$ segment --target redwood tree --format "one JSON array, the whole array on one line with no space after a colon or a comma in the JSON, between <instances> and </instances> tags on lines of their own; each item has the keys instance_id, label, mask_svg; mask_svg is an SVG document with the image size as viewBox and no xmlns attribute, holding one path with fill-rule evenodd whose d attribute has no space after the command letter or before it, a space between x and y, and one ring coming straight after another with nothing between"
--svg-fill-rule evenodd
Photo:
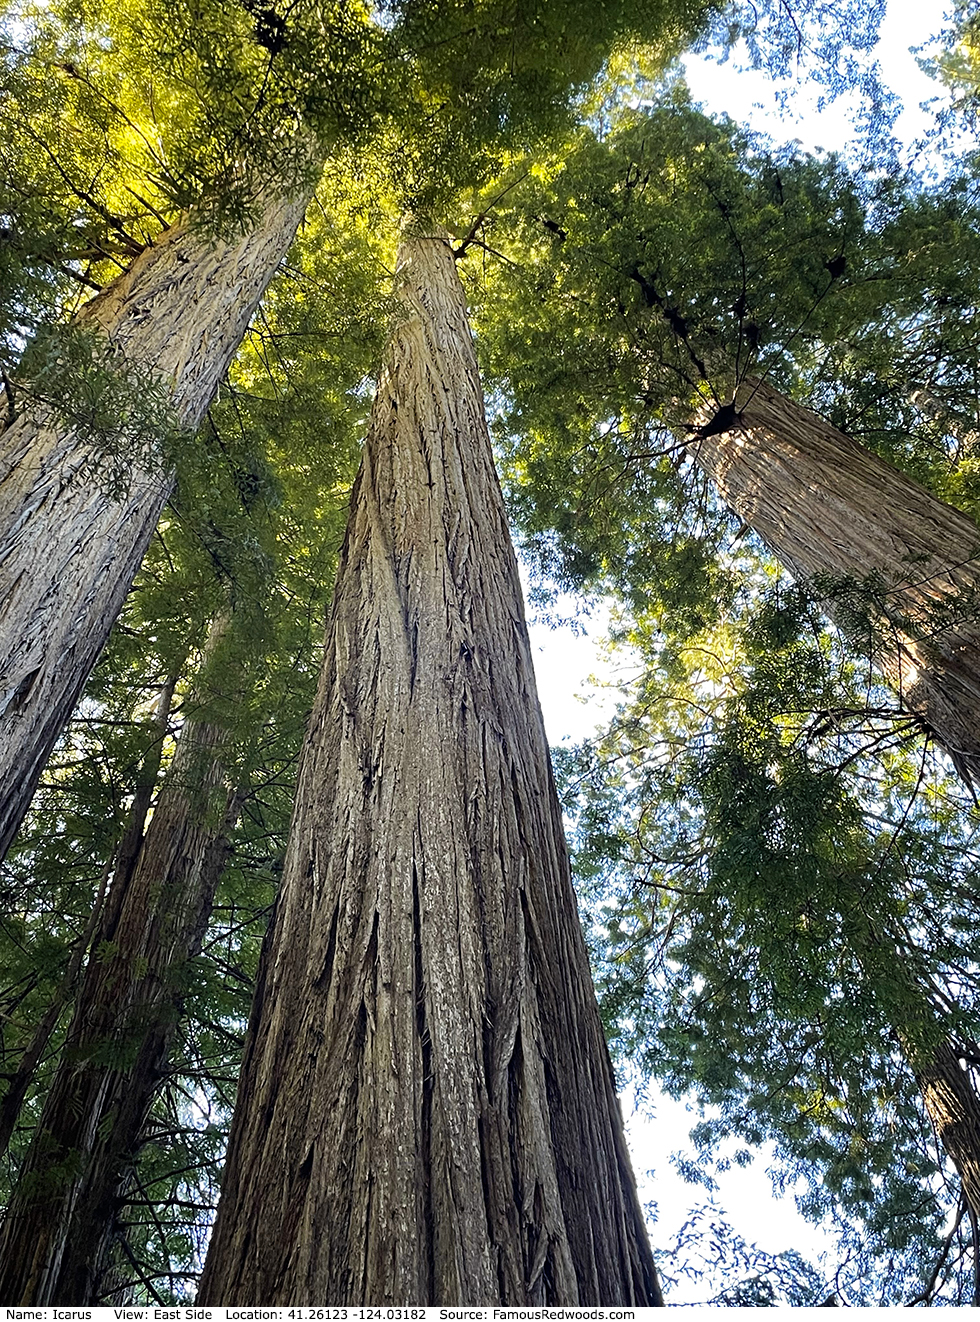
<instances>
[{"instance_id":1,"label":"redwood tree","mask_svg":"<svg viewBox=\"0 0 980 1322\"><path fill-rule=\"evenodd\" d=\"M711 122L676 92L648 111L625 115L603 140L583 131L551 179L530 178L508 196L509 227L532 258L499 269L483 322L492 362L515 401L510 417L522 514L532 534L550 526L570 549L557 557L573 579L622 584L634 601L664 599L664 582L678 584L675 554L686 494L677 473L682 452L702 468L726 503L798 579L817 579L836 619L864 592L864 638L851 637L874 655L905 708L917 715L972 784L980 780L980 627L977 622L980 534L967 464L958 490L948 478L950 433L961 451L973 438L956 420L968 394L977 348L971 329L977 290L976 215L962 180L928 193L896 184L870 199L838 162L767 149L729 124ZM793 401L809 392L827 411L823 418ZM616 549L626 540L660 544L654 552ZM703 569L708 558L687 540L688 559ZM926 395L932 399L928 419L910 422ZM883 455L845 432L861 427ZM939 497L965 495L966 513Z\"/></svg>"},{"instance_id":2,"label":"redwood tree","mask_svg":"<svg viewBox=\"0 0 980 1322\"><path fill-rule=\"evenodd\" d=\"M27 808L49 752L69 716L132 583L174 480L169 460L153 448L123 456L124 472L114 481L105 481L105 459L54 406L25 409L0 435L0 720L0 856L6 851ZM174 226L76 316L76 328L93 328L105 336L116 361L145 374L147 384L163 383L173 412L172 422L191 432L199 425L258 304L286 251L305 208L305 196L267 204L258 223L242 237L218 239L186 222Z\"/></svg>"},{"instance_id":3,"label":"redwood tree","mask_svg":"<svg viewBox=\"0 0 980 1322\"><path fill-rule=\"evenodd\" d=\"M980 530L971 518L931 495L928 490L812 412L760 380L744 380L727 406L705 408L688 448L692 458L710 476L723 500L758 534L785 568L803 582L820 575L832 584L827 596L828 612L843 623L853 642L867 646L902 702L938 740L969 784L980 785L980 620L978 614ZM855 623L853 604L847 616L835 599L833 580L848 580L859 589L859 611L867 622Z\"/></svg>"},{"instance_id":4,"label":"redwood tree","mask_svg":"<svg viewBox=\"0 0 980 1322\"><path fill-rule=\"evenodd\" d=\"M145 43L139 30L142 8L123 26L146 93L137 110L118 105L100 85L101 62L116 38L109 15L96 30L96 113L115 118L125 140L149 139L132 121L144 117L164 148L142 165L145 176L171 184L165 208L193 205L195 222L172 226L78 314L76 328L99 330L112 350L100 358L110 377L121 366L135 394L151 382L162 386L178 428L196 429L270 279L289 245L328 149L385 119L389 139L379 148L400 188L410 196L437 196L492 173L502 149L539 138L565 118L571 91L594 77L611 47L625 40L655 40L665 61L711 7L707 0L661 0L641 13L624 0L598 7L579 0L538 5L533 16L486 6L474 16L448 0L397 4L391 24L376 24L357 6L293 5L288 18L221 6L159 7L150 0ZM58 732L68 718L130 585L173 480L166 454L127 452L127 437L109 435L124 459L108 488L96 479L101 457L79 434L69 409L26 407L0 434L0 717L5 721L0 770L0 855L8 848ZM122 230L126 259L141 247L79 180L73 190L101 225ZM125 47L104 80L108 89L127 80ZM93 79L68 58L53 67L87 86ZM154 87L159 78L166 90L158 103L173 106L173 122L159 120ZM117 188L139 198L144 178L123 176ZM21 133L36 156L39 136L29 117ZM393 83L378 71L399 60L406 75ZM54 266L63 272L76 255L71 247L55 254ZM184 166L184 177L172 180L167 145ZM215 239L215 220L245 233ZM60 51L63 36L46 34L39 46ZM201 160L214 172L201 179Z\"/></svg>"},{"instance_id":5,"label":"redwood tree","mask_svg":"<svg viewBox=\"0 0 980 1322\"><path fill-rule=\"evenodd\" d=\"M325 662L302 761L282 885L263 957L219 1209L199 1299L223 1304L660 1303L661 1298L625 1147L619 1108L583 943L534 680L518 577L485 422L481 389L450 243L440 231L419 227L403 241L396 278L399 303L351 509L329 626Z\"/></svg>"},{"instance_id":6,"label":"redwood tree","mask_svg":"<svg viewBox=\"0 0 980 1322\"><path fill-rule=\"evenodd\" d=\"M63 1051L0 1232L0 1298L12 1304L46 1305L96 1303L128 1177L134 1161L147 1112L166 1072L170 1038L177 1019L188 963L200 946L241 800L227 781L222 753L230 734L191 700L172 763L147 822L148 800L137 793L132 821L120 848L108 894L98 922ZM212 653L228 623L224 616L212 628L210 646Z\"/></svg>"}]
</instances>

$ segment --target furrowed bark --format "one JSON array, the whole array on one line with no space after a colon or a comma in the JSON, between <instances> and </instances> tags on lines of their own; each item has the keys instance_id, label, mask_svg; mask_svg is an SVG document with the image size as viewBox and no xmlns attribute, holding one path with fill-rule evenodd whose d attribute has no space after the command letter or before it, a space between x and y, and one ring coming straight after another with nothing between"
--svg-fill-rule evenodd
<instances>
[{"instance_id":1,"label":"furrowed bark","mask_svg":"<svg viewBox=\"0 0 980 1322\"><path fill-rule=\"evenodd\" d=\"M23 414L0 434L0 858L6 852L27 808L49 752L74 707L130 587L173 481L169 470L134 460L125 494L113 497L91 478L99 458L47 409ZM125 358L168 384L175 422L191 431L198 426L242 338L256 306L290 244L306 205L302 198L268 204L256 226L242 238L218 241L184 224L173 227L77 315L77 324L100 329Z\"/></svg>"},{"instance_id":2,"label":"furrowed bark","mask_svg":"<svg viewBox=\"0 0 980 1322\"><path fill-rule=\"evenodd\" d=\"M752 527L794 577L807 580L816 574L848 576L862 583L872 575L880 585L870 605L874 622L873 657L902 702L941 743L968 784L980 787L980 564L980 530L967 516L940 501L858 443L764 383L747 378L739 387L733 412L698 418L701 427L688 446L692 457L715 484L725 502ZM826 610L834 617L832 600Z\"/></svg>"},{"instance_id":3,"label":"furrowed bark","mask_svg":"<svg viewBox=\"0 0 980 1322\"><path fill-rule=\"evenodd\" d=\"M212 1304L649 1304L662 1302L635 1189L577 912L534 678L516 565L494 466L461 288L447 240L438 234L405 240L396 281L404 316L392 333L349 520L327 638L326 658L302 762L281 892L264 952L218 1215L198 1299Z\"/></svg>"},{"instance_id":4,"label":"furrowed bark","mask_svg":"<svg viewBox=\"0 0 980 1322\"><path fill-rule=\"evenodd\" d=\"M170 1038L180 1012L181 988L188 961L199 951L240 802L226 784L221 752L228 732L210 721L186 719L175 756L137 851L122 850L86 968L62 1057L0 1231L0 1302L35 1306L97 1303L117 1217L151 1101L166 1075Z\"/></svg>"}]
</instances>

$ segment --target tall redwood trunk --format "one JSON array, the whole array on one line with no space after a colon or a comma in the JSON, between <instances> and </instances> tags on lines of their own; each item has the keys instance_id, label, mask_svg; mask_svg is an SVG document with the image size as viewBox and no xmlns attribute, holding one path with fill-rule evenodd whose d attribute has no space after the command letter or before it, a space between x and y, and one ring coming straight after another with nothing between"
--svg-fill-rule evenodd
<instances>
[{"instance_id":1,"label":"tall redwood trunk","mask_svg":"<svg viewBox=\"0 0 980 1322\"><path fill-rule=\"evenodd\" d=\"M960 1177L963 1193L974 1227L980 1220L980 1102L970 1073L962 1068L955 1048L948 1042L928 1052L907 1052L909 1063L915 1074L927 1113L934 1127L937 1139L952 1161Z\"/></svg>"},{"instance_id":2,"label":"tall redwood trunk","mask_svg":"<svg viewBox=\"0 0 980 1322\"><path fill-rule=\"evenodd\" d=\"M75 997L83 965L102 917L102 906L106 885L112 873L129 869L137 857L160 768L163 744L167 735L176 676L171 676L161 690L151 727L152 738L140 767L124 833L114 860L105 870L96 900L84 932L74 946L63 978L8 1084L0 1106L0 1154L6 1152L36 1070L63 1012Z\"/></svg>"},{"instance_id":3,"label":"tall redwood trunk","mask_svg":"<svg viewBox=\"0 0 980 1322\"><path fill-rule=\"evenodd\" d=\"M926 490L831 425L762 382L748 379L739 386L734 415L700 418L706 425L690 442L690 454L714 482L724 500L752 527L794 577L806 579L818 573L878 580L870 607L875 626L874 657L905 706L923 721L971 785L980 785L980 530L967 516L931 496Z\"/></svg>"},{"instance_id":4,"label":"tall redwood trunk","mask_svg":"<svg viewBox=\"0 0 980 1322\"><path fill-rule=\"evenodd\" d=\"M980 531L963 513L934 498L921 486L810 411L758 380L746 379L735 397L735 416L701 416L702 430L689 444L692 457L712 479L724 500L749 524L795 577L806 580L816 574L877 580L870 605L875 631L874 658L909 710L916 714L949 754L961 775L975 788L980 785ZM974 1228L980 1221L980 1097L951 1044L917 1046L908 1033L898 1033L936 1136L956 1168Z\"/></svg>"},{"instance_id":5,"label":"tall redwood trunk","mask_svg":"<svg viewBox=\"0 0 980 1322\"><path fill-rule=\"evenodd\" d=\"M263 957L219 1210L199 1297L204 1303L326 1305L660 1303L660 1293L636 1195L577 912L534 678L517 571L493 461L461 288L445 236L406 239L397 265L401 320L394 326L352 506L328 632L326 658L302 764L280 896Z\"/></svg>"},{"instance_id":6,"label":"tall redwood trunk","mask_svg":"<svg viewBox=\"0 0 980 1322\"><path fill-rule=\"evenodd\" d=\"M892 976L896 973L905 995L892 1006L904 1003L904 1013L894 1021L895 1034L914 1078L923 1104L938 1143L956 1169L974 1233L974 1246L977 1251L976 1229L980 1221L980 1100L972 1072L960 1066L961 1051L956 1048L946 1015L936 1007L927 983L917 981L911 967L903 960L892 967ZM857 894L857 909L844 917L855 942L854 948L872 984L882 976L881 947L888 938L887 928L879 936L864 910L862 898ZM980 1289L980 1260L974 1264L975 1285ZM861 936L868 943L862 947Z\"/></svg>"},{"instance_id":7,"label":"tall redwood trunk","mask_svg":"<svg viewBox=\"0 0 980 1322\"><path fill-rule=\"evenodd\" d=\"M48 410L29 411L0 434L0 858L5 853L24 815L52 745L66 722L125 598L172 485L172 475L134 460L126 493L113 497L92 476L99 458ZM75 321L100 328L125 357L168 383L176 422L195 430L240 343L255 308L291 242L306 205L302 198L268 204L254 228L242 238L218 241L186 224L175 226L133 262L133 266L84 307Z\"/></svg>"},{"instance_id":8,"label":"tall redwood trunk","mask_svg":"<svg viewBox=\"0 0 980 1322\"><path fill-rule=\"evenodd\" d=\"M0 1232L0 1304L49 1305L96 1303L118 1211L149 1107L164 1077L171 1032L179 1015L181 984L188 960L198 952L228 848L229 832L238 811L238 797L226 785L221 753L228 732L207 720L186 719L174 759L138 848L122 849L82 982L62 1056Z\"/></svg>"}]
</instances>

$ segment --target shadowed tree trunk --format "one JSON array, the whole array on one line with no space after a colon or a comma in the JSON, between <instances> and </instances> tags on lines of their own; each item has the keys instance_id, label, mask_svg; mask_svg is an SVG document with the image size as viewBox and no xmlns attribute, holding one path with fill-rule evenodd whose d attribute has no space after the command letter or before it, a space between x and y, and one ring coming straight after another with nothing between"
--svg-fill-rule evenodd
<instances>
[{"instance_id":1,"label":"shadowed tree trunk","mask_svg":"<svg viewBox=\"0 0 980 1322\"><path fill-rule=\"evenodd\" d=\"M199 1300L219 1304L649 1304L662 1302L635 1189L580 927L534 678L518 577L489 441L461 286L447 239L431 232L406 239L397 264L401 319L393 330L352 505L328 632L325 664L305 748L281 890L264 952L216 1225Z\"/></svg>"},{"instance_id":2,"label":"shadowed tree trunk","mask_svg":"<svg viewBox=\"0 0 980 1322\"><path fill-rule=\"evenodd\" d=\"M908 710L917 715L953 760L960 774L973 786L980 785L980 569L980 530L967 516L940 501L870 451L764 383L749 378L740 385L734 405L698 419L702 426L688 444L692 458L711 478L725 502L752 527L789 572L803 580L818 574L845 576L869 585L874 658ZM854 627L830 599L826 609L854 639Z\"/></svg>"},{"instance_id":3,"label":"shadowed tree trunk","mask_svg":"<svg viewBox=\"0 0 980 1322\"><path fill-rule=\"evenodd\" d=\"M105 869L97 898L83 934L75 944L59 987L25 1051L0 1103L0 1154L6 1151L16 1126L20 1111L38 1065L65 1008L74 997L85 958L90 948L102 914L102 903L110 874L129 870L139 849L160 767L163 743L166 738L176 678L171 676L162 688L151 726L152 738L140 768L125 831L115 859Z\"/></svg>"},{"instance_id":4,"label":"shadowed tree trunk","mask_svg":"<svg viewBox=\"0 0 980 1322\"><path fill-rule=\"evenodd\" d=\"M57 1305L96 1303L118 1213L149 1107L166 1074L168 1051L189 961L199 950L240 803L226 783L221 752L228 732L208 720L186 718L174 758L142 837L124 841L81 985L63 1053L0 1232L0 1299L4 1304Z\"/></svg>"},{"instance_id":5,"label":"shadowed tree trunk","mask_svg":"<svg viewBox=\"0 0 980 1322\"><path fill-rule=\"evenodd\" d=\"M907 1051L909 1062L916 1076L927 1112L935 1130L937 1139L955 1165L961 1180L963 1192L974 1227L980 1219L980 1103L969 1071L960 1066L960 1054L952 1044L945 1043L928 1053Z\"/></svg>"},{"instance_id":6,"label":"shadowed tree trunk","mask_svg":"<svg viewBox=\"0 0 980 1322\"><path fill-rule=\"evenodd\" d=\"M23 817L49 752L70 714L131 585L172 484L170 471L137 458L130 468L125 492L111 495L94 477L100 459L51 409L35 408L24 413L0 434L0 858L5 853ZM184 224L173 227L77 315L76 325L102 330L115 351L167 385L177 425L196 430L239 344L257 304L291 242L306 205L302 198L268 204L254 228L242 238L220 240Z\"/></svg>"},{"instance_id":7,"label":"shadowed tree trunk","mask_svg":"<svg viewBox=\"0 0 980 1322\"><path fill-rule=\"evenodd\" d=\"M959 1053L950 1044L944 1044L916 1072L926 1109L935 1131L937 1140L952 1160L961 1180L962 1194L971 1227L974 1260L973 1273L973 1306L980 1306L980 1102L971 1073L961 1067Z\"/></svg>"}]
</instances>

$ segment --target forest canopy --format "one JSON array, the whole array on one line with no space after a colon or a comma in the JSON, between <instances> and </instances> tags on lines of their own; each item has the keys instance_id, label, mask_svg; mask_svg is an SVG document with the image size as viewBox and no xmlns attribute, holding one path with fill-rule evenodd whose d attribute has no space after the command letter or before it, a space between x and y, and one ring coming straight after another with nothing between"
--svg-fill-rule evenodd
<instances>
[{"instance_id":1,"label":"forest canopy","mask_svg":"<svg viewBox=\"0 0 980 1322\"><path fill-rule=\"evenodd\" d=\"M289 1068L330 1055L367 1060L387 1006L416 1053L376 1106L419 1115L419 1170L436 1168L440 1116L478 1114L488 1224L522 1224L520 1244L493 1240L498 1266L448 1286L435 1175L405 1193L436 1245L418 1270L434 1291L500 1288L502 1302L660 1300L629 1175L621 1185L629 1280L587 1279L566 1186L569 1157L543 1131L576 1133L571 1092L553 1083L560 1023L575 1022L602 1119L594 1185L627 1164L576 935L534 889L536 872L567 876L546 756L523 731L540 723L492 468L442 450L420 424L421 463L399 450L416 369L460 436L483 432L464 310L426 330L452 283L404 292L436 245L463 279L507 518L540 612L597 611L612 620L607 647L627 675L606 729L552 753L598 1010L619 1086L664 1096L692 1103L691 1215L671 1243L648 1208L647 1229L666 1296L737 1305L980 1303L980 1013L976 911L980 734L977 48L973 7L957 4L929 68L952 94L923 150L903 158L889 138L899 108L873 60L885 3L722 4L720 0L338 3L7 2L0 14L0 687L7 854L0 866L0 1303L184 1303L198 1296L238 1099L230 1170L248 1169L262 1052ZM412 858L360 912L356 860L412 812L391 713L444 703L456 702L418 771L422 804L437 766L461 794L445 825L487 954L456 941L471 981L440 1001L443 879L433 823L409 823ZM677 61L690 49L857 97L852 152L810 154L698 107ZM821 1260L750 1244L709 1198L728 1168L756 1162L832 1246ZM319 1154L313 1128L270 1202L314 1208ZM282 1024L301 976L280 953L302 931L310 984L336 1018ZM484 1004L471 1093L439 1055ZM315 1287L340 1240L282 1217ZM287 1251L261 1264L270 1299L291 1298ZM223 1214L202 1288L234 1271ZM388 895L419 946L385 949ZM444 562L412 540L433 509ZM350 1121L351 1179L354 1202L366 1139ZM344 858L334 919L315 918ZM520 1153L529 1174L509 1175L494 1143ZM353 823L328 817L328 782ZM457 494L437 508L443 461ZM571 993L535 971L565 969ZM475 1231L456 1256L475 1263Z\"/></svg>"}]
</instances>

